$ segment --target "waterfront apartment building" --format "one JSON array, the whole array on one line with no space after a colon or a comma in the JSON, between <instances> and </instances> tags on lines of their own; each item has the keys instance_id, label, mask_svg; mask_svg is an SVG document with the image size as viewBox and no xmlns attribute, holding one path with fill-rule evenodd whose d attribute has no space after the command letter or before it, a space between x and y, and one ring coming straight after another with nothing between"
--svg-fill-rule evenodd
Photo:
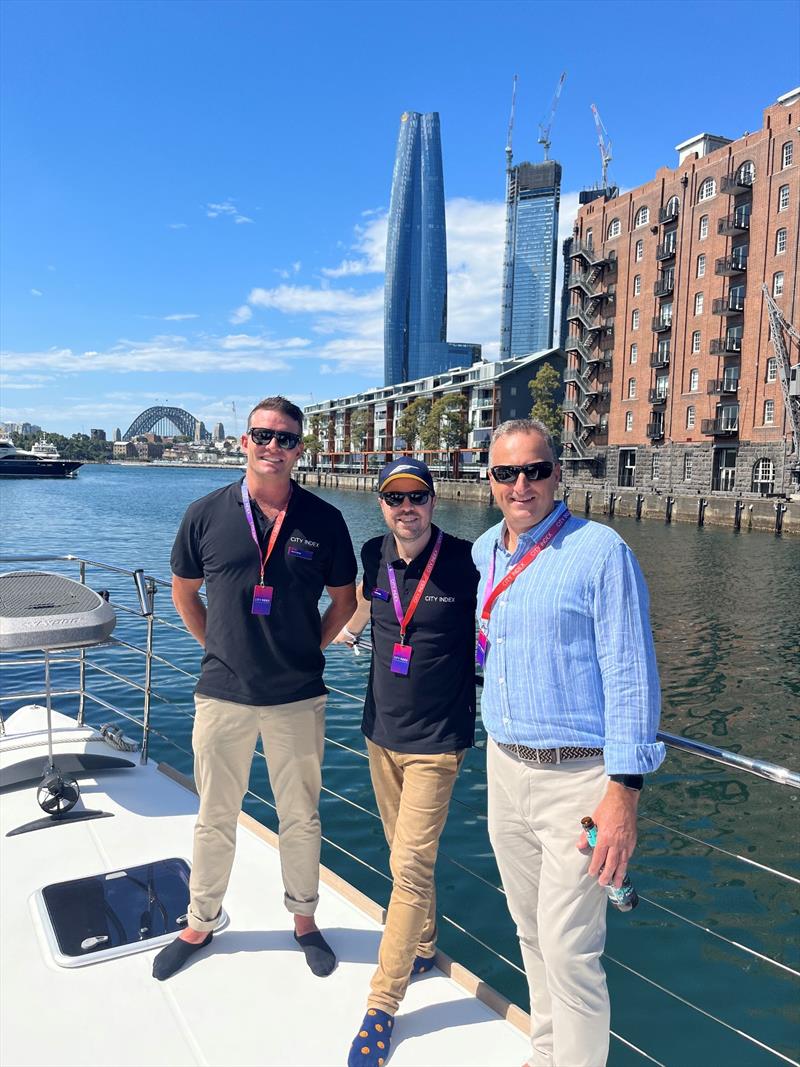
<instances>
[{"instance_id":1,"label":"waterfront apartment building","mask_svg":"<svg viewBox=\"0 0 800 1067\"><path fill-rule=\"evenodd\" d=\"M399 454L413 453L426 459L435 471L478 477L485 469L488 459L488 446L493 429L506 419L528 417L532 404L529 384L544 364L552 365L561 377L566 362L561 350L556 347L518 358L496 361L484 361L421 378L310 405L304 409L305 430L317 438L319 450L315 461L308 448L302 460L307 466L313 462L322 470L376 473L384 463ZM398 421L410 403L418 399L436 400L450 396L461 396L466 425L463 440L458 447L448 447L441 440L438 447L420 450L397 433Z\"/></svg>"},{"instance_id":2,"label":"waterfront apartment building","mask_svg":"<svg viewBox=\"0 0 800 1067\"><path fill-rule=\"evenodd\" d=\"M517 357L551 347L554 327L558 223L561 177L561 166L553 161L512 165L509 148L507 158L506 220L501 317L501 358Z\"/></svg>"},{"instance_id":3,"label":"waterfront apartment building","mask_svg":"<svg viewBox=\"0 0 800 1067\"><path fill-rule=\"evenodd\" d=\"M782 371L771 338L763 284L795 328L799 322L798 235L800 189L800 89L766 107L762 129L733 140L702 133L678 146L678 166L660 169L653 180L620 196L613 189L581 206L567 252L565 283L569 291L564 444L565 475L570 482L684 493L786 494L793 491L799 459L792 451L792 427L781 384Z\"/></svg>"},{"instance_id":4,"label":"waterfront apartment building","mask_svg":"<svg viewBox=\"0 0 800 1067\"><path fill-rule=\"evenodd\" d=\"M447 265L444 187L439 114L406 112L401 117L388 217L384 305L384 384L388 386L437 373L447 368L480 359L480 345L455 344L447 342Z\"/></svg>"}]
</instances>

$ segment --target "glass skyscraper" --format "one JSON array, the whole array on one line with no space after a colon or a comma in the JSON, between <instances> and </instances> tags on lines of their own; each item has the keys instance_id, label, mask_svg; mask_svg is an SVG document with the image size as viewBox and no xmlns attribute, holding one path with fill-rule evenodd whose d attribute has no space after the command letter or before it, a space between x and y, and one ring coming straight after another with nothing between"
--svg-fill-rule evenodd
<instances>
[{"instance_id":1,"label":"glass skyscraper","mask_svg":"<svg viewBox=\"0 0 800 1067\"><path fill-rule=\"evenodd\" d=\"M402 115L393 176L388 224L385 282L384 348L385 384L390 385L424 376L435 371L444 351L446 337L447 271L445 213L439 114L406 112Z\"/></svg>"},{"instance_id":2,"label":"glass skyscraper","mask_svg":"<svg viewBox=\"0 0 800 1067\"><path fill-rule=\"evenodd\" d=\"M525 163L509 167L507 174L506 246L504 260L500 358L517 357L550 348L552 344L557 257L558 214L560 197L561 167L557 162L548 161L537 164Z\"/></svg>"}]
</instances>

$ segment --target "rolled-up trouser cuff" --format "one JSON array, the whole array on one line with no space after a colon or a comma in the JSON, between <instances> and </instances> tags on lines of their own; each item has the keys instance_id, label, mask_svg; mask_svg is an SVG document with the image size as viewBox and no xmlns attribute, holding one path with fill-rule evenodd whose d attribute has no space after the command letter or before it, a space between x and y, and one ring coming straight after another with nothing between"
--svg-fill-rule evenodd
<instances>
[{"instance_id":1,"label":"rolled-up trouser cuff","mask_svg":"<svg viewBox=\"0 0 800 1067\"><path fill-rule=\"evenodd\" d=\"M215 930L220 921L221 910L216 917L210 920L203 920L194 914L190 905L187 913L188 921L188 926L192 929L198 932L207 932Z\"/></svg>"},{"instance_id":2,"label":"rolled-up trouser cuff","mask_svg":"<svg viewBox=\"0 0 800 1067\"><path fill-rule=\"evenodd\" d=\"M314 916L319 901L319 895L308 901L298 901L284 894L284 904L287 910L293 914L305 916Z\"/></svg>"}]
</instances>

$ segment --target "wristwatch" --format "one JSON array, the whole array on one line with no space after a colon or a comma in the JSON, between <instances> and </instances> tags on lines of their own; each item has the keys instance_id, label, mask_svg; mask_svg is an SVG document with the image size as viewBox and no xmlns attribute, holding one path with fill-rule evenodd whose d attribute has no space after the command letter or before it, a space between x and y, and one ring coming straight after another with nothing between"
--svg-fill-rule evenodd
<instances>
[{"instance_id":1,"label":"wristwatch","mask_svg":"<svg viewBox=\"0 0 800 1067\"><path fill-rule=\"evenodd\" d=\"M644 781L643 775L621 774L612 774L608 776L610 780L621 784L625 787L641 791L643 787Z\"/></svg>"}]
</instances>

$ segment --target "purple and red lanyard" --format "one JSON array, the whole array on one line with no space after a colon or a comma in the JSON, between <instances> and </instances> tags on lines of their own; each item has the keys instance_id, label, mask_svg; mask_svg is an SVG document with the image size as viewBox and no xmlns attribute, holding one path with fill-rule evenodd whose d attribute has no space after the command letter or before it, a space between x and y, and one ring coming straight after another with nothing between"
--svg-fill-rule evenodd
<instances>
[{"instance_id":1,"label":"purple and red lanyard","mask_svg":"<svg viewBox=\"0 0 800 1067\"><path fill-rule=\"evenodd\" d=\"M566 508L548 530L534 544L510 570L498 584L492 588L494 579L496 548L493 552L486 587L487 592L481 613L475 653L476 666L483 668L489 648L488 633L489 623L492 607L501 594L507 590L517 578L553 540L571 516Z\"/></svg>"},{"instance_id":2,"label":"purple and red lanyard","mask_svg":"<svg viewBox=\"0 0 800 1067\"><path fill-rule=\"evenodd\" d=\"M392 673L405 676L409 674L412 647L405 643L406 630L413 616L428 582L438 557L443 539L443 531L440 530L435 544L408 608L404 614L398 588L397 578L393 566L387 562L387 571L393 604L400 630L400 641L394 644L390 669Z\"/></svg>"},{"instance_id":3,"label":"purple and red lanyard","mask_svg":"<svg viewBox=\"0 0 800 1067\"><path fill-rule=\"evenodd\" d=\"M266 550L262 557L260 545L251 507L248 488L245 479L242 483L242 499L245 516L247 520L252 538L256 545L261 561L259 583L254 587L251 614L268 616L271 612L273 596L273 587L264 585L264 575L267 564L276 542L287 512L289 500L274 521L270 534ZM290 499L292 490L290 485Z\"/></svg>"}]
</instances>

